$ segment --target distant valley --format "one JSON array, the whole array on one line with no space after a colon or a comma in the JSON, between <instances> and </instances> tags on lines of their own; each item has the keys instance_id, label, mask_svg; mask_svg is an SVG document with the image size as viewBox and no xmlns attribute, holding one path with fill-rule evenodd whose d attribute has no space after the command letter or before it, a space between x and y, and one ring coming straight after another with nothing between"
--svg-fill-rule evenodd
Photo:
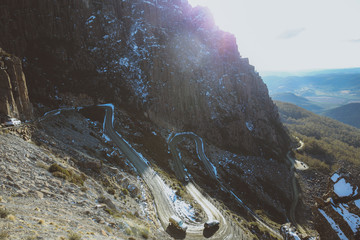
<instances>
[{"instance_id":1,"label":"distant valley","mask_svg":"<svg viewBox=\"0 0 360 240\"><path fill-rule=\"evenodd\" d=\"M351 69L339 69L318 71L302 73L268 73L272 75L263 76L264 81L268 87L270 95L273 100L291 103L318 114L324 115L356 127L360 125L358 117L360 113L359 102L360 104L360 68L353 68Z\"/></svg>"}]
</instances>

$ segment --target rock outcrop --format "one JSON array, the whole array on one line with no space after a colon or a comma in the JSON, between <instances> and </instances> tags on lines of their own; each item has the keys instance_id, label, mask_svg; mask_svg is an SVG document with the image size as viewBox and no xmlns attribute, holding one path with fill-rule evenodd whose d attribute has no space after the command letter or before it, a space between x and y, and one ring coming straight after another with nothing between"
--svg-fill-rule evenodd
<instances>
[{"instance_id":1,"label":"rock outcrop","mask_svg":"<svg viewBox=\"0 0 360 240\"><path fill-rule=\"evenodd\" d=\"M0 45L26 60L25 72L28 78L31 99L48 104L61 104L59 93L70 92L76 94L85 93L96 99L102 99L133 109L135 108L158 125L178 131L191 130L207 138L210 142L236 152L253 155L271 157L284 155L289 147L288 138L279 119L276 107L268 96L268 91L260 76L249 63L247 59L240 56L234 35L219 30L207 8L192 8L186 0L149 0L61 1L39 0L30 1L12 0L5 0L0 2L0 29L4 34L0 40Z\"/></svg>"},{"instance_id":2,"label":"rock outcrop","mask_svg":"<svg viewBox=\"0 0 360 240\"><path fill-rule=\"evenodd\" d=\"M0 114L18 118L23 119L28 119L32 117L32 106L29 99L27 87L24 73L23 73L21 61L18 57L9 54L4 51L0 47Z\"/></svg>"}]
</instances>

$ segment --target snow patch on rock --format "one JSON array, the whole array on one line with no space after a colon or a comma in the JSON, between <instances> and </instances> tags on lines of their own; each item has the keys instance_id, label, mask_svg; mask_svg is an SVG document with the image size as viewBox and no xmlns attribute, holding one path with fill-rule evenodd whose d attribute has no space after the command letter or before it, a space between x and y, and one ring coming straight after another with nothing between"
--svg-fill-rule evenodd
<instances>
[{"instance_id":1,"label":"snow patch on rock","mask_svg":"<svg viewBox=\"0 0 360 240\"><path fill-rule=\"evenodd\" d=\"M360 227L360 217L352 213L350 213L346 207L349 207L345 204L339 204L339 208L334 205L332 205L333 209L340 214L350 227L353 232L356 233L358 228Z\"/></svg>"},{"instance_id":2,"label":"snow patch on rock","mask_svg":"<svg viewBox=\"0 0 360 240\"><path fill-rule=\"evenodd\" d=\"M249 131L253 131L254 130L254 126L252 122L248 121L246 122L246 126Z\"/></svg>"},{"instance_id":3,"label":"snow patch on rock","mask_svg":"<svg viewBox=\"0 0 360 240\"><path fill-rule=\"evenodd\" d=\"M337 224L336 224L334 220L325 213L326 212L321 209L318 209L319 211L325 218L331 226L341 240L348 240L348 239Z\"/></svg>"},{"instance_id":4,"label":"snow patch on rock","mask_svg":"<svg viewBox=\"0 0 360 240\"><path fill-rule=\"evenodd\" d=\"M347 181L343 178L339 180L334 184L334 191L339 197L343 197L352 195L353 193L353 188L350 183L346 182Z\"/></svg>"}]
</instances>

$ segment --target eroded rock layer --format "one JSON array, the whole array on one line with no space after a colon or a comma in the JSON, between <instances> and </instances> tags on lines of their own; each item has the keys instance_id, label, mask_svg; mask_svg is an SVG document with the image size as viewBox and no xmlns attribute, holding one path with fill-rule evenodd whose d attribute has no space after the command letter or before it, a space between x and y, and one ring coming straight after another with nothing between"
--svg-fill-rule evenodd
<instances>
[{"instance_id":1,"label":"eroded rock layer","mask_svg":"<svg viewBox=\"0 0 360 240\"><path fill-rule=\"evenodd\" d=\"M2 116L9 115L9 116L23 119L27 119L31 118L32 114L32 106L29 99L25 76L22 70L22 65L21 60L17 57L9 54L4 51L0 48L0 113Z\"/></svg>"}]
</instances>

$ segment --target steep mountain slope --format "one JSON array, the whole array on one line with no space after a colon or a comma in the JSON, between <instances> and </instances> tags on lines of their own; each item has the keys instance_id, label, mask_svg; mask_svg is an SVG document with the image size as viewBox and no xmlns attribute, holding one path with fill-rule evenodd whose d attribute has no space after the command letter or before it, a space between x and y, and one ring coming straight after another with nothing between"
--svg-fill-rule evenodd
<instances>
[{"instance_id":1,"label":"steep mountain slope","mask_svg":"<svg viewBox=\"0 0 360 240\"><path fill-rule=\"evenodd\" d=\"M219 189L212 189L212 198L208 198L224 216L220 229L203 230L203 224L208 214L199 205L198 199L189 198L188 186L171 175L171 165L176 161L170 157L164 136L171 131L150 125L148 121L135 119L125 111L117 111L113 125L121 130L118 136L122 136L148 161L145 165L156 169L156 175L150 175L151 180L156 176L166 182L167 187L166 194L171 194L171 203L176 205L179 211L188 215L187 223L200 226L200 234L180 233L169 227L162 229L159 219L156 199L146 184L156 184L139 177L139 172L132 164L128 155L119 148L103 132L104 111L96 107L87 108L64 108L49 112L36 122L12 128L0 129L0 177L1 181L0 196L0 213L11 213L10 217L0 217L0 236L8 235L11 239L36 238L63 238L71 231L75 232L84 239L153 239L168 239L172 238L181 239L224 239L227 235L236 239L252 239L257 236L262 239L278 239L267 230L251 221L251 216L244 214L239 215L239 206ZM248 168L255 172L259 171L263 173L257 176L248 176L248 180L257 183L263 174L269 176L278 163L271 160L271 168L265 169L266 162L259 158L255 160L256 168L249 160L244 164L240 163L237 168L247 172ZM287 174L286 166L282 165L278 179L282 186L275 185L274 189L288 188L282 177ZM161 170L157 165L162 157L168 162ZM261 192L261 187L257 186L257 196L272 194ZM195 144L180 144L188 149L194 148ZM186 164L193 165L194 159L188 159ZM194 158L194 151L187 157ZM232 153L228 153L226 159L231 158ZM282 205L278 211L286 211ZM273 204L270 197L267 204ZM209 176L204 177L209 184ZM282 197L280 201L289 201ZM182 151L181 156L188 154ZM232 230L224 233L224 229ZM205 174L200 169L199 174ZM242 191L240 188L233 191ZM282 203L275 201L277 205Z\"/></svg>"},{"instance_id":2,"label":"steep mountain slope","mask_svg":"<svg viewBox=\"0 0 360 240\"><path fill-rule=\"evenodd\" d=\"M331 109L323 113L324 115L332 118L344 123L351 125L355 127L360 128L360 103L351 103L332 109Z\"/></svg>"},{"instance_id":3,"label":"steep mountain slope","mask_svg":"<svg viewBox=\"0 0 360 240\"><path fill-rule=\"evenodd\" d=\"M292 172L284 162L284 158L289 149L290 140L280 120L277 108L269 97L267 87L247 59L240 56L234 36L218 29L207 9L190 7L186 0L82 0L55 1L51 0L15 1L6 0L0 2L0 29L4 33L0 40L0 45L21 59L28 82L30 96L39 118L28 124L34 131L30 140L71 161L64 162L46 158L46 164L57 162L70 170L72 174L62 170L54 176L69 180L81 173L94 178L104 189L90 187L89 191L107 192L106 196L124 208L135 201L146 206L139 218L134 214L134 222L141 220L141 226L152 223L151 234L161 239L165 231L173 237L168 225L168 215L174 213L183 217L183 211L192 213L184 220L190 224L188 238L183 231L180 237L190 239L223 236L229 233L237 239L241 236L256 236L263 239L277 239L279 227L289 219L289 210L292 206ZM135 184L138 190L143 186L153 197L135 192L131 199L121 199L127 190L134 190L125 179L112 172L117 170L128 172L133 180L145 181L147 186ZM199 205L200 199L211 201L217 217L222 216L219 231L204 231L203 222L215 215ZM89 118L98 113L97 107L82 107L107 102L115 103L106 106L114 112L99 113L96 120L104 123L103 128L93 132L93 122L78 115L78 110ZM180 153L174 158L169 151L171 135L191 131L198 134L195 143L182 138L174 148ZM197 184L198 194L192 197L185 191L195 185L189 184L185 177ZM133 234L126 233L126 224L119 226L121 234L141 237L141 233L135 228ZM103 206L107 214L116 219L119 214ZM91 207L101 196L91 194ZM215 172L214 179L209 178L208 169ZM154 205L165 210L151 211ZM0 153L6 155L7 144ZM180 199L181 207L173 206ZM199 155L200 140L203 153ZM2 139L7 139L7 128ZM110 140L117 146L108 146ZM15 191L10 182L8 188ZM72 196L76 201L81 196ZM86 185L90 182L81 178ZM58 110L59 106L68 110ZM102 172L103 167L110 171ZM181 170L180 177L175 174ZM116 224L112 228L119 230ZM5 191L0 193L8 196Z\"/></svg>"},{"instance_id":4,"label":"steep mountain slope","mask_svg":"<svg viewBox=\"0 0 360 240\"><path fill-rule=\"evenodd\" d=\"M177 130L193 130L215 144L236 152L260 156L284 156L288 148L288 138L279 120L276 108L268 96L266 86L252 66L239 54L234 36L218 29L208 11L202 8L193 8L184 0L167 1L163 0L151 1L138 0L126 1L107 0L102 2L96 1L19 1L8 0L0 2L0 28L4 34L0 41L0 46L21 57L28 80L31 98L36 102L58 105L64 101L64 95L75 95L84 94L97 101L110 101L132 109L137 109L139 114L144 115L160 126Z\"/></svg>"},{"instance_id":5,"label":"steep mountain slope","mask_svg":"<svg viewBox=\"0 0 360 240\"><path fill-rule=\"evenodd\" d=\"M55 115L49 114L42 121L12 129L0 130L0 180L1 184L0 193L0 239L126 239L130 238L145 239L149 238L166 239L171 239L169 235L160 230L155 211L152 198L143 181L138 176L122 152L116 149L112 143L101 137L102 124L86 118L73 109Z\"/></svg>"}]
</instances>

